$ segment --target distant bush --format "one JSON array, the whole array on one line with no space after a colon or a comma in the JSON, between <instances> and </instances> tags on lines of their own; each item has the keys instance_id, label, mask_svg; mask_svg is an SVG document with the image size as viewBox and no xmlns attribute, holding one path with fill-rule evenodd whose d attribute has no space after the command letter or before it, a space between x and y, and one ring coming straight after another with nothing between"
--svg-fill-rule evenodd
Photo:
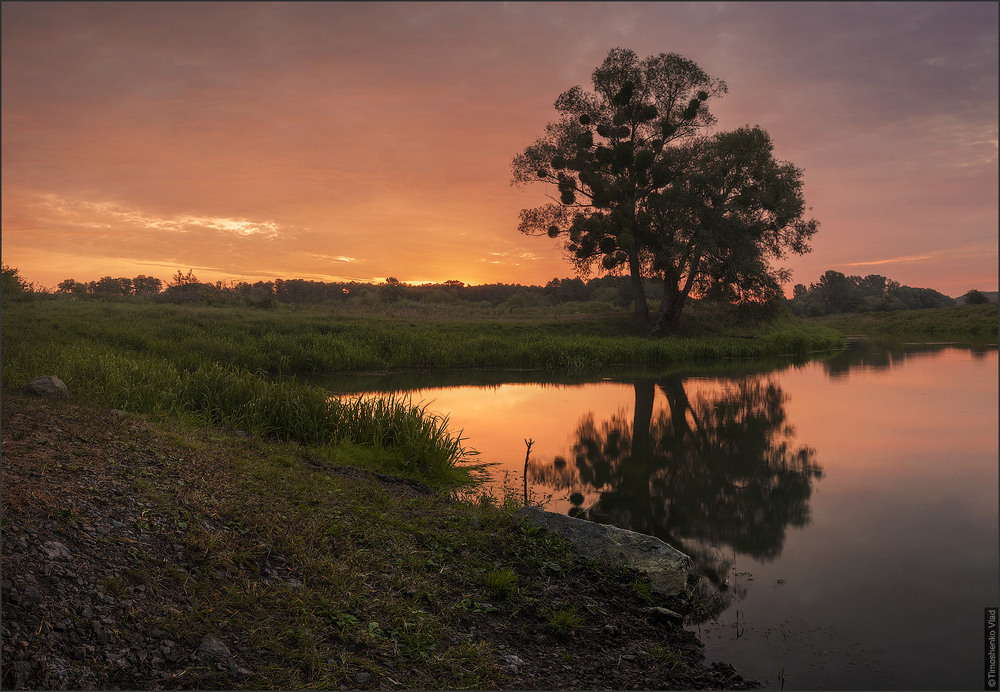
<instances>
[{"instance_id":1,"label":"distant bush","mask_svg":"<svg viewBox=\"0 0 1000 692\"><path fill-rule=\"evenodd\" d=\"M966 304L973 305L981 305L989 303L989 297L984 292L974 289L972 289L963 296Z\"/></svg>"},{"instance_id":2,"label":"distant bush","mask_svg":"<svg viewBox=\"0 0 1000 692\"><path fill-rule=\"evenodd\" d=\"M908 287L880 275L851 276L832 270L827 270L817 283L810 284L808 288L801 284L794 286L794 297L788 302L793 314L810 317L847 313L884 312L897 310L937 308L955 306L955 300L933 289Z\"/></svg>"},{"instance_id":3,"label":"distant bush","mask_svg":"<svg viewBox=\"0 0 1000 692\"><path fill-rule=\"evenodd\" d=\"M30 290L30 286L20 275L18 269L7 265L2 265L2 283L0 283L0 295L7 299L24 297Z\"/></svg>"}]
</instances>

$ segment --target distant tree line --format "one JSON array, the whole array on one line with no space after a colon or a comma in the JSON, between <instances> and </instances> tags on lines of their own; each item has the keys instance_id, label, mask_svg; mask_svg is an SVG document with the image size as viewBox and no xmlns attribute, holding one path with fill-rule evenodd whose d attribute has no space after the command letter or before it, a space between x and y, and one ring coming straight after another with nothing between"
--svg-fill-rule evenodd
<instances>
[{"instance_id":1,"label":"distant tree line","mask_svg":"<svg viewBox=\"0 0 1000 692\"><path fill-rule=\"evenodd\" d=\"M66 279L58 284L56 293L62 295L69 295L78 297L112 298L131 296L156 296L161 290L164 284L159 278L140 275L133 278L105 276L96 281L84 282L79 282L72 279Z\"/></svg>"},{"instance_id":2,"label":"distant tree line","mask_svg":"<svg viewBox=\"0 0 1000 692\"><path fill-rule=\"evenodd\" d=\"M570 303L600 303L610 310L631 308L633 292L629 276L604 276L586 280L579 278L554 278L543 286L499 283L469 286L456 279L434 284L409 285L391 276L381 283L327 282L299 279L279 279L253 282L233 281L201 282L189 269L186 274L179 270L166 285L158 278L141 275L133 278L105 276L96 281L83 282L67 279L59 283L56 289L46 290L26 281L15 268L4 265L2 291L5 298L22 299L42 297L108 301L141 300L181 304L233 305L266 308L281 304L391 304L403 301L444 304L476 304L481 307L506 307L514 309L559 305ZM848 312L867 312L956 306L956 300L932 289L908 287L881 275L853 276L829 269L816 283L795 285L793 298L772 300L773 305L785 303L794 314L807 317ZM997 294L971 289L959 299L966 304L997 303ZM663 283L649 280L645 287L647 300L660 301Z\"/></svg>"},{"instance_id":3,"label":"distant tree line","mask_svg":"<svg viewBox=\"0 0 1000 692\"><path fill-rule=\"evenodd\" d=\"M160 279L143 275L132 278L106 276L96 281L82 282L70 278L60 282L53 292L24 283L16 269L4 266L4 292L9 295L69 297L84 300L152 300L165 303L199 303L213 305L238 305L266 308L279 304L334 304L349 301L364 303L395 303L403 300L428 303L474 303L492 306L527 307L579 302L603 302L614 308L630 306L631 296L627 278L608 276L585 280L578 278L553 279L543 286L499 283L470 286L456 279L434 284L409 285L391 276L381 283L343 282L327 282L299 279L276 279L272 281L231 281L201 282L190 269L185 273L179 270L166 285Z\"/></svg>"},{"instance_id":4,"label":"distant tree line","mask_svg":"<svg viewBox=\"0 0 1000 692\"><path fill-rule=\"evenodd\" d=\"M933 289L909 287L880 275L857 276L844 274L834 270L827 270L817 282L809 285L797 284L789 304L793 313L803 316L819 316L837 313L885 311L928 308L948 307L956 305L955 300ZM969 293L982 293L976 290Z\"/></svg>"}]
</instances>

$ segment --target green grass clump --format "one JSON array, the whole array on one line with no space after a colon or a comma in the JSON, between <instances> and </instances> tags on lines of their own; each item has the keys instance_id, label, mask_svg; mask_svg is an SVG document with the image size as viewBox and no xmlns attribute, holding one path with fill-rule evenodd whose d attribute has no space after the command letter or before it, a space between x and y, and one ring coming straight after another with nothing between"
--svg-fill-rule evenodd
<instances>
[{"instance_id":1,"label":"green grass clump","mask_svg":"<svg viewBox=\"0 0 1000 692\"><path fill-rule=\"evenodd\" d=\"M484 582L487 589L495 598L500 599L508 598L517 588L518 580L516 573L509 568L490 570L485 576Z\"/></svg>"},{"instance_id":2,"label":"green grass clump","mask_svg":"<svg viewBox=\"0 0 1000 692\"><path fill-rule=\"evenodd\" d=\"M544 614L546 622L551 629L558 634L563 636L568 635L583 625L585 620L583 615L578 612L573 606L559 608L551 607L545 609Z\"/></svg>"},{"instance_id":3,"label":"green grass clump","mask_svg":"<svg viewBox=\"0 0 1000 692\"><path fill-rule=\"evenodd\" d=\"M683 663L683 656L677 651L668 646L660 645L653 645L649 654L650 659L657 665L662 666L672 671Z\"/></svg>"}]
</instances>

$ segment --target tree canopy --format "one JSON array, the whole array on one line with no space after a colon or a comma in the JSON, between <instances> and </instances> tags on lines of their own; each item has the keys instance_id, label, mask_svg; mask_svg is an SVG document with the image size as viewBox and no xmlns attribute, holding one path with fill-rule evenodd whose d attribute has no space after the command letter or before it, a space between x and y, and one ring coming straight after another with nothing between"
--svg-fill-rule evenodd
<instances>
[{"instance_id":1,"label":"tree canopy","mask_svg":"<svg viewBox=\"0 0 1000 692\"><path fill-rule=\"evenodd\" d=\"M826 270L818 282L808 285L796 284L790 306L795 314L807 316L819 316L838 313L884 311L946 307L954 306L955 300L933 289L905 286L884 276L874 274L865 276L847 275L835 270Z\"/></svg>"},{"instance_id":2,"label":"tree canopy","mask_svg":"<svg viewBox=\"0 0 1000 692\"><path fill-rule=\"evenodd\" d=\"M738 301L771 299L779 295L785 272L770 268L770 260L783 257L786 251L805 252L818 223L805 219L801 169L774 159L771 137L758 126L709 135L705 131L716 122L707 105L728 91L725 83L706 74L698 65L676 54L661 54L640 60L634 52L616 47L594 72L592 93L576 86L560 95L554 105L562 117L546 126L545 133L512 160L513 185L541 182L549 187L551 203L520 212L520 232L562 239L566 252L582 275L597 266L604 272L629 274L637 326L653 332L675 323L692 291ZM664 282L660 310L651 319L642 278Z\"/></svg>"}]
</instances>

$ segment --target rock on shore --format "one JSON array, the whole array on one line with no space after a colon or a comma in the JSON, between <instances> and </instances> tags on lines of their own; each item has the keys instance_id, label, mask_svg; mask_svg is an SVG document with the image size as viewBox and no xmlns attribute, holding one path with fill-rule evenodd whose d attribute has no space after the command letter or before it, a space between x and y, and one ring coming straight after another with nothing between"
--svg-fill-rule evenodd
<instances>
[{"instance_id":1,"label":"rock on shore","mask_svg":"<svg viewBox=\"0 0 1000 692\"><path fill-rule=\"evenodd\" d=\"M676 595L684 591L693 569L693 562L691 558L658 538L609 525L605 525L544 510L539 507L529 506L518 511L517 516L566 537L583 556L604 563L622 563L627 567L648 575L653 589L666 596Z\"/></svg>"}]
</instances>

